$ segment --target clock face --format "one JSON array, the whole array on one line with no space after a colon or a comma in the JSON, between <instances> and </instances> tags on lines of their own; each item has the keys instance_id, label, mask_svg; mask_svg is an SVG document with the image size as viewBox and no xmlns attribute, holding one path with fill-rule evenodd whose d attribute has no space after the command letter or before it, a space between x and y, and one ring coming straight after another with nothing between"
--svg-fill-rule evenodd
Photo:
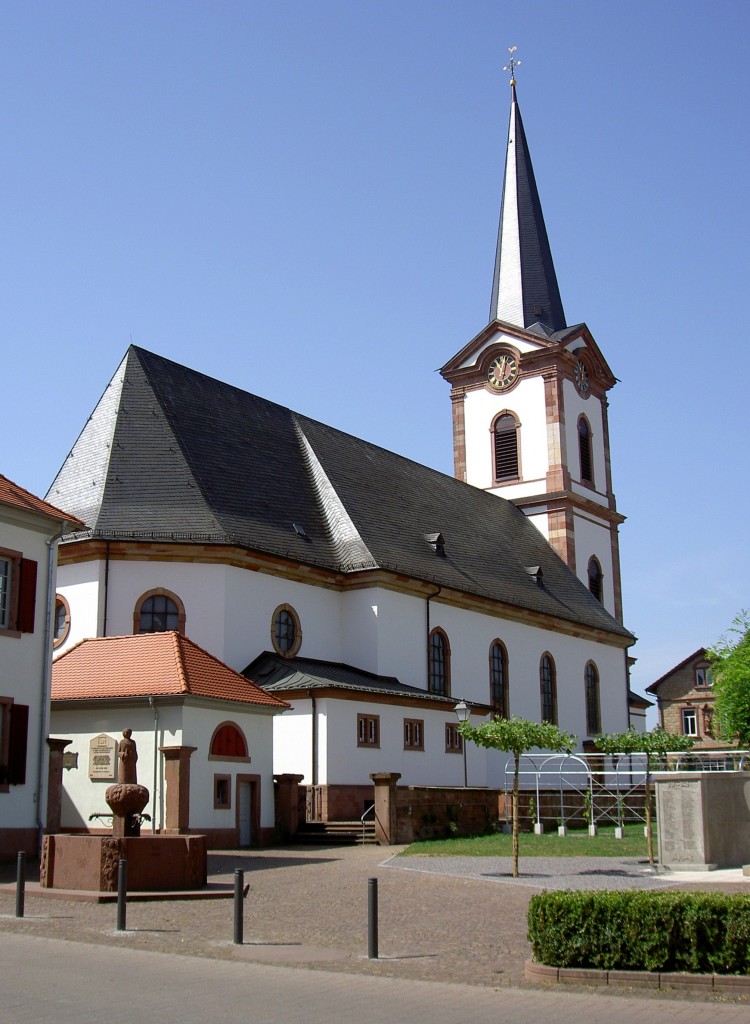
<instances>
[{"instance_id":1,"label":"clock face","mask_svg":"<svg viewBox=\"0 0 750 1024\"><path fill-rule=\"evenodd\" d=\"M500 390L504 390L508 388L518 379L519 369L515 356L509 353L502 353L494 359L490 365L488 372L488 383L493 389Z\"/></svg>"},{"instance_id":2,"label":"clock face","mask_svg":"<svg viewBox=\"0 0 750 1024\"><path fill-rule=\"evenodd\" d=\"M583 362L579 360L576 365L574 373L575 381L577 388L582 395L587 393L589 389L589 378L587 370Z\"/></svg>"}]
</instances>

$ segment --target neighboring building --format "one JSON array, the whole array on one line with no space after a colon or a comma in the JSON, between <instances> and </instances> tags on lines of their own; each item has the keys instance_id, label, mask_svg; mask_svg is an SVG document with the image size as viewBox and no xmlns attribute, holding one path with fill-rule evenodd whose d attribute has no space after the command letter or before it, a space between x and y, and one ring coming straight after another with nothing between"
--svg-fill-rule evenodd
<instances>
[{"instance_id":1,"label":"neighboring building","mask_svg":"<svg viewBox=\"0 0 750 1024\"><path fill-rule=\"evenodd\" d=\"M464 698L478 717L493 712L556 722L584 742L602 732L622 731L629 725L628 650L635 637L621 624L617 513L611 484L605 398L615 379L585 326L566 327L513 87L507 170L491 323L442 370L452 384L457 480L137 347L129 349L48 492L49 499L67 504L87 524L61 548L60 595L71 612L66 647L82 638L173 629L188 635L217 658L289 700L294 710L275 719L275 770L303 775L313 803L328 818L350 817L369 798L374 771L400 771L402 784L462 785L463 759L453 706ZM469 784L501 785L505 758L473 747L467 751Z\"/></svg>"},{"instance_id":2,"label":"neighboring building","mask_svg":"<svg viewBox=\"0 0 750 1024\"><path fill-rule=\"evenodd\" d=\"M149 789L151 800L146 810L158 831L204 833L213 847L265 845L274 838L274 792L271 718L290 706L251 683L179 633L175 631L83 640L55 659L52 671L51 732L73 740L66 752L61 823L64 831L87 831L108 828L105 790L117 780L117 744L124 729L130 728L138 749L138 782Z\"/></svg>"},{"instance_id":3,"label":"neighboring building","mask_svg":"<svg viewBox=\"0 0 750 1024\"><path fill-rule=\"evenodd\" d=\"M713 679L705 648L700 648L653 683L646 687L646 692L653 694L657 701L660 726L667 732L694 737L694 749L699 750L725 749L732 744L721 743L715 736L714 723L714 704Z\"/></svg>"},{"instance_id":4,"label":"neighboring building","mask_svg":"<svg viewBox=\"0 0 750 1024\"><path fill-rule=\"evenodd\" d=\"M54 609L57 540L61 534L83 525L80 521L32 494L0 474L0 859L12 858L20 851L36 855L41 832L45 826L48 764L47 723Z\"/></svg>"}]
</instances>

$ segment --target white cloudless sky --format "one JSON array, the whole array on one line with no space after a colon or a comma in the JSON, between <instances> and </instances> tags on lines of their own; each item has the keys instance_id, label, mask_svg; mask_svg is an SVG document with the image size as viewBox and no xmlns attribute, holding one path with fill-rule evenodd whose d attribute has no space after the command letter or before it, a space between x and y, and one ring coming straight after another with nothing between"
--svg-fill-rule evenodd
<instances>
[{"instance_id":1,"label":"white cloudless sky","mask_svg":"<svg viewBox=\"0 0 750 1024\"><path fill-rule=\"evenodd\" d=\"M518 92L568 323L587 322L619 382L609 395L613 477L620 512L625 623L638 637L633 687L642 689L701 645L711 645L750 600L748 538L748 165L750 5L739 0L523 0L307 0L109 0L4 0L0 5L0 326L3 433L1 473L43 496L131 342L451 474L453 470L449 387L435 371L487 323L508 119L507 47L518 45Z\"/></svg>"}]
</instances>

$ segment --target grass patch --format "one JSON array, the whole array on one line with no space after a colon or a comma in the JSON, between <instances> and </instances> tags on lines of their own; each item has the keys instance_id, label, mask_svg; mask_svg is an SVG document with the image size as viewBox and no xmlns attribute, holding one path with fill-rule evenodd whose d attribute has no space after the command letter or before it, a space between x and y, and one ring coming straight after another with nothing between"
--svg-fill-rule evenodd
<instances>
[{"instance_id":1,"label":"grass patch","mask_svg":"<svg viewBox=\"0 0 750 1024\"><path fill-rule=\"evenodd\" d=\"M519 835L519 857L575 857L588 856L611 857L648 857L647 846L642 824L625 827L623 839L615 839L614 828L602 828L596 836L590 837L587 830L571 831L564 838L553 832L540 835L524 832ZM465 837L453 837L442 840L433 840L413 843L402 852L401 856L447 856L512 857L512 834L494 834L485 836Z\"/></svg>"}]
</instances>

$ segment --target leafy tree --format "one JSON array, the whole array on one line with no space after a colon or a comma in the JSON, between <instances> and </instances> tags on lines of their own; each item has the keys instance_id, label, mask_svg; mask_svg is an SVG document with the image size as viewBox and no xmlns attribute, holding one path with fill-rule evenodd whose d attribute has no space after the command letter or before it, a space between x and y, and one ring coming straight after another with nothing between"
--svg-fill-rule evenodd
<instances>
[{"instance_id":1,"label":"leafy tree","mask_svg":"<svg viewBox=\"0 0 750 1024\"><path fill-rule=\"evenodd\" d=\"M723 740L729 742L737 741L742 748L750 747L750 613L743 611L737 615L728 631L707 653L713 672L715 700L715 719L718 724L717 734Z\"/></svg>"},{"instance_id":2,"label":"leafy tree","mask_svg":"<svg viewBox=\"0 0 750 1024\"><path fill-rule=\"evenodd\" d=\"M693 737L669 733L658 727L648 732L638 732L631 727L626 732L603 735L596 742L596 747L605 754L613 756L620 755L640 754L646 757L647 769L645 775L645 804L646 828L649 862L652 866L655 860L653 847L651 770L664 764L667 753L687 751L693 747Z\"/></svg>"},{"instance_id":3,"label":"leafy tree","mask_svg":"<svg viewBox=\"0 0 750 1024\"><path fill-rule=\"evenodd\" d=\"M523 754L534 748L545 750L571 752L575 745L575 737L560 730L557 726L544 722L540 723L515 717L507 718L497 718L478 726L472 726L467 720L458 727L464 739L483 747L508 752L514 754L514 776L512 806L513 877L518 877L519 844L518 840L519 826L519 773L520 759Z\"/></svg>"}]
</instances>

